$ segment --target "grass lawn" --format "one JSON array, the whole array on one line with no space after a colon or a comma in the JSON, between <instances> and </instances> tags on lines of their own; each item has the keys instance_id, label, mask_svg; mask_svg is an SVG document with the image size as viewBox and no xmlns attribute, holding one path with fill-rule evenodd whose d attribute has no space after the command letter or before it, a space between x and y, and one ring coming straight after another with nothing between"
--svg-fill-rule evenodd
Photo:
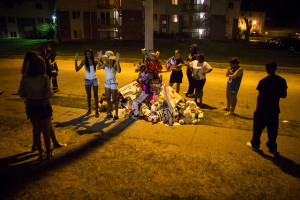
<instances>
[{"instance_id":1,"label":"grass lawn","mask_svg":"<svg viewBox=\"0 0 300 200\"><path fill-rule=\"evenodd\" d=\"M0 116L0 145L5 147L0 153L0 175L1 179L0 186L0 198L7 199L134 199L276 199L299 199L299 172L295 171L296 165L291 161L289 166L294 168L286 168L286 174L275 165L281 166L281 160L275 160L269 156L261 157L247 149L245 158L245 152L220 152L201 147L195 149L171 143L165 143L159 140L134 137L130 137L110 131L106 134L87 132L81 135L73 128L56 128L57 135L60 140L68 141L68 147L55 150L55 159L39 164L33 161L36 157L35 153L28 152L32 144L32 133L30 121ZM6 155L15 155L10 157Z\"/></svg>"},{"instance_id":2,"label":"grass lawn","mask_svg":"<svg viewBox=\"0 0 300 200\"><path fill-rule=\"evenodd\" d=\"M221 41L201 40L196 43L199 45L199 50L204 52L207 62L223 63L227 63L229 57L236 56L240 58L241 64L256 65L265 65L266 62L275 61L282 67L299 67L300 60L300 56L299 52L292 52L275 48L262 43L248 43L241 41ZM72 59L76 52L83 56L85 49L90 48L94 49L94 51L100 50L104 51L109 50L120 53L122 61L127 61L136 63L141 61L142 56L140 51L144 46L144 41L131 41L109 40L98 40L96 41L85 41L55 42L52 44L57 53L58 59ZM48 42L47 40L37 40L15 39L10 40L6 39L0 39L0 57L10 57L12 56L23 57L26 51L33 50L38 50L43 43ZM162 62L172 56L175 49L180 49L182 52L182 58L186 57L189 49L190 43L176 41L169 39L155 39L154 44L155 50L159 50L161 52L160 59Z\"/></svg>"}]
</instances>

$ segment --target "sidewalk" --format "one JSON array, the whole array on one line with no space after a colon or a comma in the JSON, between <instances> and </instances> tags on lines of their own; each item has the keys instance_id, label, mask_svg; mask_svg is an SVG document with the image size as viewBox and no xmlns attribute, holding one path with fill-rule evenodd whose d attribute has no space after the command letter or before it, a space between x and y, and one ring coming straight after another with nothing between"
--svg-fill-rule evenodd
<instances>
[{"instance_id":1,"label":"sidewalk","mask_svg":"<svg viewBox=\"0 0 300 200\"><path fill-rule=\"evenodd\" d=\"M53 122L55 126L64 127L72 126L79 130L85 130L93 132L107 133L110 130L118 132L124 137L139 138L139 139L159 141L164 144L174 144L183 148L183 150L194 149L199 148L214 152L222 152L222 153L247 155L249 152L254 153L246 146L246 142L251 140L252 132L242 130L200 125L191 125L169 126L162 124L153 124L143 120L121 119L114 123L110 121L104 122L105 113L100 113L100 118L95 118L93 111L90 116L85 117L86 110L84 109L73 108L57 106L53 105ZM277 140L279 153L297 163L300 163L300 151L299 146L300 142L300 138L281 136L279 135ZM5 116L26 119L25 107L23 102L13 101L6 99L11 99L12 96L6 94L0 95L0 115ZM263 133L262 138L261 148L265 154L269 155L265 144L267 141L267 135Z\"/></svg>"}]
</instances>

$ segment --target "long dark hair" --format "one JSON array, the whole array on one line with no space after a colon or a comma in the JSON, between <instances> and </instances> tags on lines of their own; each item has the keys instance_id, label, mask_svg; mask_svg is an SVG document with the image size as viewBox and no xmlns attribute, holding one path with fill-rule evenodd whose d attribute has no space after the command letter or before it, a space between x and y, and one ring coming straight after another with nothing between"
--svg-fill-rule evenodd
<instances>
[{"instance_id":1,"label":"long dark hair","mask_svg":"<svg viewBox=\"0 0 300 200\"><path fill-rule=\"evenodd\" d=\"M85 50L85 66L87 71L90 72L90 69L88 59L86 55L87 52L90 52L91 56L91 59L93 63L94 69L95 72L96 70L96 66L94 58L94 54L92 49L89 48Z\"/></svg>"},{"instance_id":2,"label":"long dark hair","mask_svg":"<svg viewBox=\"0 0 300 200\"><path fill-rule=\"evenodd\" d=\"M45 63L42 57L38 55L38 53L34 51L30 51L28 52L27 52L24 58L23 65L21 71L22 74L25 74L31 77L36 77L39 75L45 74L46 68ZM29 60L29 64L27 66L27 63Z\"/></svg>"}]
</instances>

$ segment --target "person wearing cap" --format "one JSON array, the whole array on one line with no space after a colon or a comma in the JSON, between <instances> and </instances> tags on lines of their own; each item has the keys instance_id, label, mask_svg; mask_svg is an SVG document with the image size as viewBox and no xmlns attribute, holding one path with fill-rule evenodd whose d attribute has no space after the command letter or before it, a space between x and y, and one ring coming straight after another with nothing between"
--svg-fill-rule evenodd
<instances>
[{"instance_id":1,"label":"person wearing cap","mask_svg":"<svg viewBox=\"0 0 300 200\"><path fill-rule=\"evenodd\" d=\"M279 105L280 98L286 98L287 94L287 84L285 79L275 74L277 68L277 64L274 62L266 64L266 70L269 75L259 81L257 88L256 88L259 92L257 99L257 104L256 109L254 113L253 126L253 136L251 142L247 142L247 145L251 148L256 151L260 148L260 139L263 129L267 126L268 137L268 141L266 144L269 149L269 152L275 155L275 156L279 156L279 153L277 151L277 145L276 141L278 133L278 124L280 110Z\"/></svg>"},{"instance_id":2,"label":"person wearing cap","mask_svg":"<svg viewBox=\"0 0 300 200\"><path fill-rule=\"evenodd\" d=\"M204 54L200 52L200 53L194 55L196 59L196 60L193 61L189 63L188 68L192 73L193 83L192 83L196 91L195 92L195 101L200 107L204 105L202 104L203 94L203 88L205 84L206 80L206 74L212 71L212 67L206 62L204 60ZM198 103L197 101L199 97L200 102Z\"/></svg>"},{"instance_id":3,"label":"person wearing cap","mask_svg":"<svg viewBox=\"0 0 300 200\"><path fill-rule=\"evenodd\" d=\"M119 119L118 114L118 83L116 79L116 72L120 73L121 72L121 68L119 62L119 53L117 52L115 57L114 52L110 51L106 51L104 55L103 56L102 51L98 51L100 52L97 52L99 62L98 69L104 69L105 73L106 73L105 80L105 95L107 100L107 104L108 108L107 115L104 120L109 120L113 118L113 122ZM115 107L115 112L116 110L114 117L112 114L112 105L116 106ZM101 60L102 57L105 61L102 65L100 64ZM112 97L112 101L111 103L111 99Z\"/></svg>"},{"instance_id":4,"label":"person wearing cap","mask_svg":"<svg viewBox=\"0 0 300 200\"><path fill-rule=\"evenodd\" d=\"M229 60L230 66L227 71L226 73L226 77L228 77L226 95L227 103L227 107L222 108L222 110L227 111L225 114L226 115L234 115L234 111L236 106L237 100L237 94L239 90L243 75L243 70L239 65L239 59L236 57L231 57Z\"/></svg>"},{"instance_id":5,"label":"person wearing cap","mask_svg":"<svg viewBox=\"0 0 300 200\"><path fill-rule=\"evenodd\" d=\"M82 60L79 66L78 66L77 62L78 58L78 53L75 54L75 68L76 72L79 71L84 65L85 71L85 87L87 95L88 109L88 113L87 111L86 115L90 115L91 113L91 87L93 86L94 95L96 111L95 109L95 117L99 117L98 104L98 80L96 74L96 65L99 64L94 59L94 54L92 49L87 49L85 52L85 60Z\"/></svg>"}]
</instances>

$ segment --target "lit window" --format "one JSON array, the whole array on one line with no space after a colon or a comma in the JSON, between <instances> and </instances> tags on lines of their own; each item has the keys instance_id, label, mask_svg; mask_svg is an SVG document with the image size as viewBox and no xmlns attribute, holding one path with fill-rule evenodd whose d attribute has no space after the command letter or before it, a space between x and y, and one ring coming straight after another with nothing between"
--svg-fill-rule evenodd
<instances>
[{"instance_id":1,"label":"lit window","mask_svg":"<svg viewBox=\"0 0 300 200\"><path fill-rule=\"evenodd\" d=\"M254 20L253 23L254 25L258 23Z\"/></svg>"},{"instance_id":2,"label":"lit window","mask_svg":"<svg viewBox=\"0 0 300 200\"><path fill-rule=\"evenodd\" d=\"M172 0L172 5L178 5L178 0Z\"/></svg>"},{"instance_id":3,"label":"lit window","mask_svg":"<svg viewBox=\"0 0 300 200\"><path fill-rule=\"evenodd\" d=\"M173 23L174 22L178 22L178 15L173 15L172 18Z\"/></svg>"},{"instance_id":4,"label":"lit window","mask_svg":"<svg viewBox=\"0 0 300 200\"><path fill-rule=\"evenodd\" d=\"M205 17L205 13L200 13L200 19L203 19Z\"/></svg>"},{"instance_id":5,"label":"lit window","mask_svg":"<svg viewBox=\"0 0 300 200\"><path fill-rule=\"evenodd\" d=\"M166 20L162 20L162 24L166 24Z\"/></svg>"}]
</instances>

